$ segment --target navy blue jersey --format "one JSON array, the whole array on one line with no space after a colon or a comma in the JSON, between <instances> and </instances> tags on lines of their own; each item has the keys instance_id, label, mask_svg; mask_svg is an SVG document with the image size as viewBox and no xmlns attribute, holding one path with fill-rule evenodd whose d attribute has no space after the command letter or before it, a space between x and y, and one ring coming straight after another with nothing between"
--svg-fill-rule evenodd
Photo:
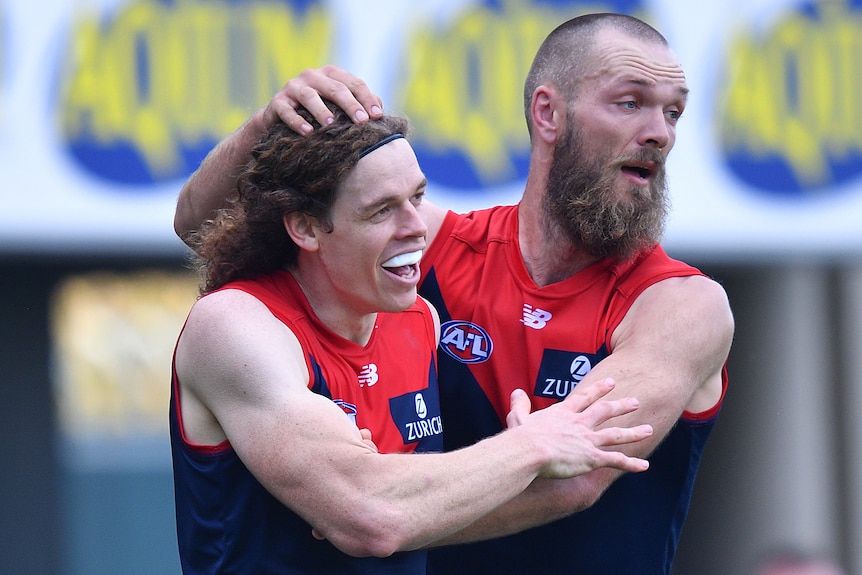
<instances>
[{"instance_id":1,"label":"navy blue jersey","mask_svg":"<svg viewBox=\"0 0 862 575\"><path fill-rule=\"evenodd\" d=\"M185 575L222 574L277 575L298 574L424 575L426 566L425 551L397 553L387 558L354 558L343 553L328 542L314 539L311 525L270 494L247 469L227 440L218 445L195 445L185 438L181 414L182 398L178 378L174 367L170 411L170 425L179 554ZM334 401L357 425L371 430L381 452L421 452L442 450L442 428L436 374L436 335L431 310L420 300L405 312L378 315L377 328L365 347L339 337L320 323L295 281L287 272L278 272L255 280L230 283L225 288L241 289L260 299L280 321L286 324L301 342L310 378L309 389ZM318 488L323 495L328 487L322 482Z\"/></svg>"},{"instance_id":2,"label":"navy blue jersey","mask_svg":"<svg viewBox=\"0 0 862 575\"><path fill-rule=\"evenodd\" d=\"M384 559L351 557L336 549L330 542L313 539L311 526L276 499L255 479L231 449L207 453L190 448L179 440L172 439L178 542L183 573L187 575L221 574L275 575L363 574L421 575L425 572L426 556L421 552L399 553ZM176 417L171 415L172 438L177 438Z\"/></svg>"},{"instance_id":3,"label":"navy blue jersey","mask_svg":"<svg viewBox=\"0 0 862 575\"><path fill-rule=\"evenodd\" d=\"M437 308L442 322L438 358L441 408L446 431L444 441L447 451L468 445L503 430L511 392L518 386L530 392L534 408L542 408L564 399L595 365L611 353L611 335L632 304L645 288L669 277L701 275L695 268L669 258L659 246L630 262L599 261L567 279L541 288L532 281L521 257L517 239L517 206L493 208L458 216L450 213L422 261L424 278L419 292ZM721 403L700 414L682 413L674 429L650 458L649 471L620 477L592 508L547 525L496 540L433 550L429 553L429 572L438 575L457 573L482 574L651 575L668 574L688 509L699 460Z\"/></svg>"}]
</instances>

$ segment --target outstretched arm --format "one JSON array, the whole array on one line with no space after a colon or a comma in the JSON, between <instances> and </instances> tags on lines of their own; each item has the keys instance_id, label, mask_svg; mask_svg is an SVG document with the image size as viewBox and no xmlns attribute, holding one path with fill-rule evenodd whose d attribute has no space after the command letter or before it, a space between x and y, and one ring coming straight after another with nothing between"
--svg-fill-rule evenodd
<instances>
[{"instance_id":1,"label":"outstretched arm","mask_svg":"<svg viewBox=\"0 0 862 575\"><path fill-rule=\"evenodd\" d=\"M260 109L239 128L224 138L207 156L180 191L174 221L174 230L184 241L189 232L198 229L204 221L212 216L214 211L224 206L228 197L234 193L239 172L249 159L250 150L273 124L280 120L299 133L309 134L312 128L295 110L300 107L306 108L321 125L328 124L333 118L322 98L332 101L344 110L358 123L382 116L382 100L372 93L364 81L334 66L326 66L320 69L309 69L287 82L281 90L275 94L267 106Z\"/></svg>"},{"instance_id":2,"label":"outstretched arm","mask_svg":"<svg viewBox=\"0 0 862 575\"><path fill-rule=\"evenodd\" d=\"M608 397L637 397L641 406L635 415L630 414L614 419L614 425L633 425L635 421L649 423L654 429L653 435L643 441L617 445L628 456L647 458L668 434L684 411L694 414L708 411L718 404L723 390L722 371L728 355L735 325L726 295L716 282L701 276L667 279L645 290L632 307L612 337L612 353L597 365L576 389L596 384L611 376L618 383ZM436 542L434 546L474 541L510 534L555 520L583 510L594 504L609 486L622 474L621 470L606 467L570 479L562 480L538 479L522 494L454 535ZM510 414L508 426L519 425L517 414Z\"/></svg>"},{"instance_id":3,"label":"outstretched arm","mask_svg":"<svg viewBox=\"0 0 862 575\"><path fill-rule=\"evenodd\" d=\"M309 522L315 531L348 554L386 556L398 550L419 548L458 531L524 490L536 477L570 477L607 465L628 471L643 471L648 463L608 448L648 437L651 431L647 426L596 430L610 419L633 411L638 403L630 399L599 401L613 386L605 381L571 395L565 402L531 414L524 394L516 392L512 408L520 425L470 447L446 454L378 454L364 441L361 433L332 401L311 392L301 347L293 334L257 300L244 292L225 290L205 296L195 304L179 342L176 357L186 437L197 444L216 445L226 438L258 480L277 498ZM327 485L325 496L317 496L321 484Z\"/></svg>"}]
</instances>

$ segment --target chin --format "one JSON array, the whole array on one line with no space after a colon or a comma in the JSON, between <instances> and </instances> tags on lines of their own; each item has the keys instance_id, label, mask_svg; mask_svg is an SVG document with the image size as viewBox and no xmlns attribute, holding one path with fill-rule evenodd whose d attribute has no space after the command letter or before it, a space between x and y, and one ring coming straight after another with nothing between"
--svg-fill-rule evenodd
<instances>
[{"instance_id":1,"label":"chin","mask_svg":"<svg viewBox=\"0 0 862 575\"><path fill-rule=\"evenodd\" d=\"M379 311L389 313L396 313L404 311L412 306L415 302L418 296L417 291L414 289L408 293L400 294L386 298L381 302Z\"/></svg>"}]
</instances>

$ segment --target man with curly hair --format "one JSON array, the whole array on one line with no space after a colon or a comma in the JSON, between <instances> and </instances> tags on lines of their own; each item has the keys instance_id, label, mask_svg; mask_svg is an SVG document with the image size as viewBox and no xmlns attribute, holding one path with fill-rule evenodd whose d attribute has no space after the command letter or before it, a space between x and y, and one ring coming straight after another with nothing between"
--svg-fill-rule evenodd
<instances>
[{"instance_id":1,"label":"man with curly hair","mask_svg":"<svg viewBox=\"0 0 862 575\"><path fill-rule=\"evenodd\" d=\"M540 490L544 479L568 478L607 465L626 471L644 471L648 463L613 448L650 436L650 426L597 429L609 419L637 408L634 399L600 400L614 385L609 380L550 409L530 414L530 402L523 390L512 394L511 429L463 450L439 454L443 447L436 358L439 320L435 309L416 293L427 228L418 212L427 184L405 135L407 122L388 116L357 126L333 107L334 122L304 138L280 123L273 124L251 152L251 159L240 175L237 198L186 240L194 247L202 279L201 296L190 312L175 349L170 420L179 549L184 573L424 574L427 548L523 494Z\"/></svg>"},{"instance_id":2,"label":"man with curly hair","mask_svg":"<svg viewBox=\"0 0 862 575\"><path fill-rule=\"evenodd\" d=\"M625 14L599 13L575 17L552 30L538 50L524 85L524 111L531 144L530 167L520 202L459 215L425 201L421 209L428 231L419 290L441 313L440 390L446 450L456 449L493 435L506 426L509 395L514 387L526 387L536 409L558 404L568 394L614 377L616 396L636 396L655 431L651 439L624 447L627 454L651 459L648 473L623 475L606 467L557 484L557 497L520 498L507 517L482 518L446 541L468 543L432 551L430 572L485 574L563 573L633 575L669 574L688 509L701 455L721 407L727 384L726 364L735 325L724 289L697 269L668 256L660 244L669 205L665 183L665 161L676 141L676 127L686 107L689 91L683 69L664 37L646 22ZM233 189L232 169L246 160L250 143L274 121L283 121L305 135L315 128L293 110L301 104L323 124L332 117L319 95L324 94L361 123L382 115L382 103L361 79L329 65L294 78L241 128L221 142L184 186L177 205L175 229L182 238L225 201ZM473 544L492 530L501 537ZM537 528L511 535L531 522Z\"/></svg>"}]
</instances>

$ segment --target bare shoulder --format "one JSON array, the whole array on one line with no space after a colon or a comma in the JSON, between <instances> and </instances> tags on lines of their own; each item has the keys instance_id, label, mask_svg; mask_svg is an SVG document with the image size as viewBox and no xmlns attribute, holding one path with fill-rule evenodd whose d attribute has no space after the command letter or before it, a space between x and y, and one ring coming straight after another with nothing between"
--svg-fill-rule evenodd
<instances>
[{"instance_id":1,"label":"bare shoulder","mask_svg":"<svg viewBox=\"0 0 862 575\"><path fill-rule=\"evenodd\" d=\"M721 398L723 387L722 369L728 357L734 333L734 322L726 292L718 282L702 276L667 278L647 288L635 301L613 334L611 339L612 357L617 356L619 362L628 365L651 365L650 373L661 380L661 386L653 381L653 387L660 390L675 419L683 408L692 413L700 413L712 408Z\"/></svg>"},{"instance_id":2,"label":"bare shoulder","mask_svg":"<svg viewBox=\"0 0 862 575\"><path fill-rule=\"evenodd\" d=\"M654 322L656 316L665 317L671 321L678 321L687 318L691 321L714 321L732 326L733 320L727 295L723 287L717 282L705 276L696 275L692 276L667 278L649 287L637 298L632 307L635 316L646 315Z\"/></svg>"},{"instance_id":3,"label":"bare shoulder","mask_svg":"<svg viewBox=\"0 0 862 575\"><path fill-rule=\"evenodd\" d=\"M244 291L236 289L225 289L207 294L198 299L192 308L191 315L200 317L214 322L225 321L232 324L235 319L243 318L233 318L232 314L249 313L258 314L267 312L267 308L259 299Z\"/></svg>"},{"instance_id":4,"label":"bare shoulder","mask_svg":"<svg viewBox=\"0 0 862 575\"><path fill-rule=\"evenodd\" d=\"M260 300L245 292L238 290L228 289L207 294L196 301L189 314L179 342L178 353L178 361L186 354L198 350L202 353L212 355L214 351L222 349L226 351L240 343L246 337L255 339L257 331L252 329L256 324L265 329L267 316L271 316L266 307Z\"/></svg>"},{"instance_id":5,"label":"bare shoulder","mask_svg":"<svg viewBox=\"0 0 862 575\"><path fill-rule=\"evenodd\" d=\"M177 371L189 371L202 377L191 378L210 382L215 377L223 378L227 374L241 372L245 375L269 369L277 369L279 362L290 360L294 362L301 356L301 347L296 337L288 327L272 315L266 305L252 295L240 290L228 289L208 294L197 301L191 311L177 348ZM277 354L271 350L281 350Z\"/></svg>"},{"instance_id":6,"label":"bare shoulder","mask_svg":"<svg viewBox=\"0 0 862 575\"><path fill-rule=\"evenodd\" d=\"M655 353L660 353L667 358L674 357L681 363L714 373L720 369L728 355L734 331L734 322L726 292L718 282L703 276L669 278L656 283L645 290L636 300L613 334L612 343L614 350L631 345Z\"/></svg>"}]
</instances>

